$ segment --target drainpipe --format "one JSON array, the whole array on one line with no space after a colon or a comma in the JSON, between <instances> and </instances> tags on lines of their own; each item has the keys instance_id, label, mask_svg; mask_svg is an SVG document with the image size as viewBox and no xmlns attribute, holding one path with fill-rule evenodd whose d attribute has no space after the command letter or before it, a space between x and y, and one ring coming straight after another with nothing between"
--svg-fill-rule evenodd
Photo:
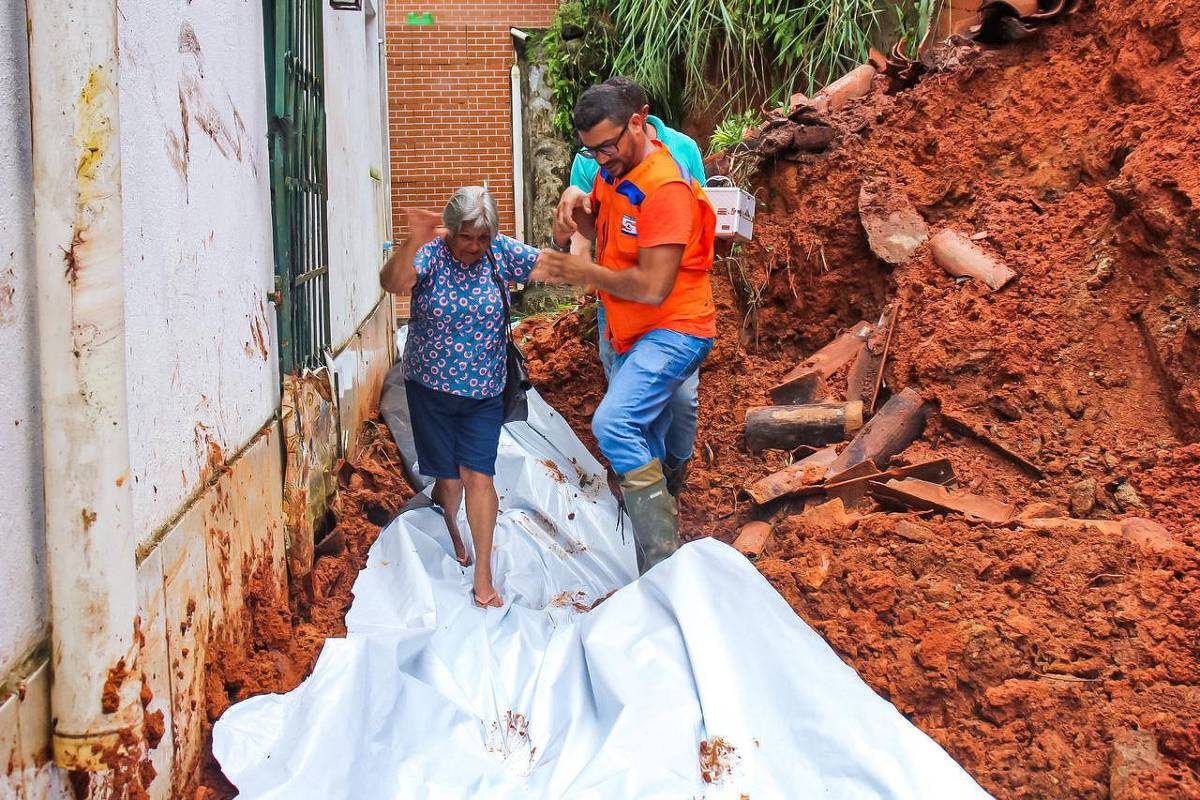
<instances>
[{"instance_id":1,"label":"drainpipe","mask_svg":"<svg viewBox=\"0 0 1200 800\"><path fill-rule=\"evenodd\" d=\"M41 370L40 398L43 423L45 510L52 632L52 707L54 760L65 769L97 772L128 767L144 752L135 623L137 613L135 547L131 508L125 353L121 170L117 88L118 84L117 0L36 0L28 3L38 325Z\"/></svg>"},{"instance_id":2,"label":"drainpipe","mask_svg":"<svg viewBox=\"0 0 1200 800\"><path fill-rule=\"evenodd\" d=\"M513 190L516 240L525 241L525 203L523 114L521 90L521 71L518 63L514 63L510 70L511 124L511 137L513 172ZM514 39L524 42L527 37L526 33L516 28L510 28L510 33Z\"/></svg>"}]
</instances>

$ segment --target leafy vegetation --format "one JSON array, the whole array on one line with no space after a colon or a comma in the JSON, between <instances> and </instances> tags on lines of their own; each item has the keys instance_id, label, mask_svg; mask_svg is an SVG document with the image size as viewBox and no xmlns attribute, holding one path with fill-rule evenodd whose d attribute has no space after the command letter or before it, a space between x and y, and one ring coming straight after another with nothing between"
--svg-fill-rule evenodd
<instances>
[{"instance_id":1,"label":"leafy vegetation","mask_svg":"<svg viewBox=\"0 0 1200 800\"><path fill-rule=\"evenodd\" d=\"M568 138L572 133L571 111L579 91L616 73L636 79L645 89L656 111L671 121L679 121L688 109L707 109L721 113L757 105L766 99L779 103L798 90L811 93L865 60L872 45L887 49L893 36L901 38L912 56L939 11L942 0L566 0L540 44L557 104L556 127Z\"/></svg>"},{"instance_id":2,"label":"leafy vegetation","mask_svg":"<svg viewBox=\"0 0 1200 800\"><path fill-rule=\"evenodd\" d=\"M762 115L753 110L748 110L743 112L730 114L718 125L710 138L708 152L712 154L730 148L742 141L746 129L760 125L763 121Z\"/></svg>"},{"instance_id":3,"label":"leafy vegetation","mask_svg":"<svg viewBox=\"0 0 1200 800\"><path fill-rule=\"evenodd\" d=\"M611 76L615 45L614 30L602 3L597 0L568 0L560 4L552 24L539 43L541 58L547 65L547 78L555 97L556 109L554 123L557 130L568 140L573 136L572 113L578 95L590 85L601 82Z\"/></svg>"}]
</instances>

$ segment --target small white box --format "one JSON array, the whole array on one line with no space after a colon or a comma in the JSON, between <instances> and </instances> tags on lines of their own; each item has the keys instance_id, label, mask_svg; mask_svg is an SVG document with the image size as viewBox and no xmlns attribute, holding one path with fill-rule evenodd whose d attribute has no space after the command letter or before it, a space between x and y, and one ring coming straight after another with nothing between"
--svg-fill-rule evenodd
<instances>
[{"instance_id":1,"label":"small white box","mask_svg":"<svg viewBox=\"0 0 1200 800\"><path fill-rule=\"evenodd\" d=\"M741 242L751 241L756 204L754 196L737 187L715 187L709 186L704 189L716 212L716 237L723 239L730 239Z\"/></svg>"}]
</instances>

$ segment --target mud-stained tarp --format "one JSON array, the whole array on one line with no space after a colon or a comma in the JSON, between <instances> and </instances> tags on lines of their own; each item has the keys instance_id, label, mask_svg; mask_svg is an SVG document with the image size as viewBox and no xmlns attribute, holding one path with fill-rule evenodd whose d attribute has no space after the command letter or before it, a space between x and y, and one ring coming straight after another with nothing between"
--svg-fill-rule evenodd
<instances>
[{"instance_id":1,"label":"mud-stained tarp","mask_svg":"<svg viewBox=\"0 0 1200 800\"><path fill-rule=\"evenodd\" d=\"M243 797L301 800L412 798L797 798L968 798L987 797L950 757L861 681L738 552L712 539L691 543L637 581L633 547L601 468L558 414L533 395L529 423L509 424L502 435L497 482L502 511L496 535L495 569L505 608L483 611L470 605L471 570L458 567L440 513L428 507L406 511L381 533L355 586L346 639L328 639L311 677L289 694L259 696L232 707L214 728L214 754Z\"/></svg>"}]
</instances>

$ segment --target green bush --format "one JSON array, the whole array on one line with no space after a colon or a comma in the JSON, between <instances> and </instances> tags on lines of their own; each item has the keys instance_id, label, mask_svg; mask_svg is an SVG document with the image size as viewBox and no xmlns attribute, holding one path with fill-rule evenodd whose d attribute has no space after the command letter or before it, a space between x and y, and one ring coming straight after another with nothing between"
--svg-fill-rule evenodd
<instances>
[{"instance_id":1,"label":"green bush","mask_svg":"<svg viewBox=\"0 0 1200 800\"><path fill-rule=\"evenodd\" d=\"M554 121L556 129L568 140L573 137L572 112L578 95L590 85L601 82L610 76L615 43L613 27L601 3L596 0L569 0L560 5L552 24L539 43L540 58L547 66L547 78L554 94L556 109Z\"/></svg>"}]
</instances>

